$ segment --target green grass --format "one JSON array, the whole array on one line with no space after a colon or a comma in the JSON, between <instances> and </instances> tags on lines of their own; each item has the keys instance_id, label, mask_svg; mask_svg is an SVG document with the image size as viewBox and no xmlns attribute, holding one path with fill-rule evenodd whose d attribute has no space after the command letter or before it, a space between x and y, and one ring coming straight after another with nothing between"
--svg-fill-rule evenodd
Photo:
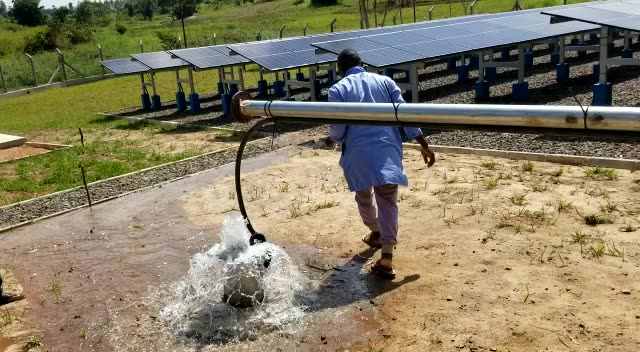
<instances>
[{"instance_id":1,"label":"green grass","mask_svg":"<svg viewBox=\"0 0 640 352\"><path fill-rule=\"evenodd\" d=\"M585 171L585 176L589 178L595 179L599 179L616 180L618 177L616 170L607 168L597 167L593 167L595 168L590 168L586 170Z\"/></svg>"},{"instance_id":2,"label":"green grass","mask_svg":"<svg viewBox=\"0 0 640 352\"><path fill-rule=\"evenodd\" d=\"M296 5L294 0L279 0L255 4L246 4L242 6L224 5L218 9L213 5L204 4L200 6L198 15L187 20L187 38L190 46L211 45L215 33L217 44L255 40L257 32L261 32L263 38L277 38L281 26L286 25L285 36L293 36L302 35L305 24L309 26L308 33L323 33L329 31L329 24L333 18L337 18L336 31L359 29L359 18L357 5L350 1L343 1L341 5L317 8L310 8L307 1ZM68 62L85 74L93 75L102 72L98 63L97 44L102 45L105 58L125 57L140 50L138 43L142 40L145 51L163 50L156 34L159 30L181 36L181 26L167 15L157 15L152 22L119 14L108 26L95 28L95 37L93 41L62 49ZM0 43L0 64L5 72L8 86L14 88L30 85L32 81L30 68L22 53L24 46L24 39L32 36L35 32L44 30L44 27L26 28L0 20ZM57 65L55 54L48 52L35 55L34 59L39 83L46 82ZM510 11L514 1L496 0L484 0L477 3L475 13L482 13ZM464 15L463 7L459 4L454 4L450 10L447 4L435 6L433 13L434 19ZM562 0L522 0L523 7L530 8L557 5L562 4ZM425 20L429 6L417 6L417 20ZM406 7L403 11L403 23L412 22L412 10ZM116 24L123 24L128 29L124 35L116 32ZM392 16L398 15L397 10L387 14L386 26L392 25ZM379 6L378 22L381 22L384 6ZM373 27L374 16L372 12L369 19ZM583 1L575 0L570 3Z\"/></svg>"}]
</instances>

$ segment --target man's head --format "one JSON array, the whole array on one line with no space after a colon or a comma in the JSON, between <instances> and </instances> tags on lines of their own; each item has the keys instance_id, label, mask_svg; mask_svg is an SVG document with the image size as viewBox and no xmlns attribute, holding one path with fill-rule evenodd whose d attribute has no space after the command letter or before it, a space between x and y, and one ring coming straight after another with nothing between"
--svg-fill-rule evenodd
<instances>
[{"instance_id":1,"label":"man's head","mask_svg":"<svg viewBox=\"0 0 640 352\"><path fill-rule=\"evenodd\" d=\"M355 50L351 49L344 49L338 56L338 60L337 62L338 68L341 73L344 73L351 68L357 66L361 66L362 62L359 55Z\"/></svg>"}]
</instances>

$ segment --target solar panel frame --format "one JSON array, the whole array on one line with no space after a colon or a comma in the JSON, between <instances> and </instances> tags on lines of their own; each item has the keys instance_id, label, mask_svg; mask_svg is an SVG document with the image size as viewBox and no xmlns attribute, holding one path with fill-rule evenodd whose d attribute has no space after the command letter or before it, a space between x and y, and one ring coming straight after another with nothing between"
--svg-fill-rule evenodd
<instances>
[{"instance_id":1,"label":"solar panel frame","mask_svg":"<svg viewBox=\"0 0 640 352\"><path fill-rule=\"evenodd\" d=\"M151 71L150 68L139 62L131 58L121 58L117 59L103 60L100 64L114 74L119 75L128 75L144 73Z\"/></svg>"},{"instance_id":2,"label":"solar panel frame","mask_svg":"<svg viewBox=\"0 0 640 352\"><path fill-rule=\"evenodd\" d=\"M172 70L180 68L190 66L187 62L179 58L172 56L170 53L162 51L164 52L148 52L144 53L132 54L131 57L140 62L154 71Z\"/></svg>"},{"instance_id":3,"label":"solar panel frame","mask_svg":"<svg viewBox=\"0 0 640 352\"><path fill-rule=\"evenodd\" d=\"M411 43L399 44L392 41L392 37L389 33L372 36L366 36L354 39L349 42L343 41L336 41L313 43L314 46L330 52L337 53L353 44L363 46L368 42L374 41L382 47L377 48L378 52L384 47L397 49L412 53L403 57L409 57L413 55L414 59L403 61L391 58L386 62L380 59L378 55L371 55L371 51L367 50L360 52L361 59L367 64L378 68L424 60L434 59L492 48L548 39L563 34L574 34L597 29L596 25L588 25L578 22L566 22L562 24L551 24L546 17L540 14L524 13L511 17L480 20L472 23L465 22L438 27L419 29L422 35L426 37L432 32L431 37L445 37L441 39ZM407 30L392 34L396 37L401 36L405 32L411 32L415 30Z\"/></svg>"},{"instance_id":4,"label":"solar panel frame","mask_svg":"<svg viewBox=\"0 0 640 352\"><path fill-rule=\"evenodd\" d=\"M586 3L578 7L559 8L542 11L542 14L550 16L578 21L626 30L640 31L640 1L628 1L623 1L599 3Z\"/></svg>"}]
</instances>

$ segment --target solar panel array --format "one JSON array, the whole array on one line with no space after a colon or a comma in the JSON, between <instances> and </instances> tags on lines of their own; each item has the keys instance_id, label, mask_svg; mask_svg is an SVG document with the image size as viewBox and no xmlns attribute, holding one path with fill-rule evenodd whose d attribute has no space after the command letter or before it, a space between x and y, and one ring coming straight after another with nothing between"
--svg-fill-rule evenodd
<instances>
[{"instance_id":1,"label":"solar panel array","mask_svg":"<svg viewBox=\"0 0 640 352\"><path fill-rule=\"evenodd\" d=\"M142 73L150 71L149 67L148 67L137 61L131 58L127 58L123 59L119 59L105 60L100 63L106 68L113 73L118 75L122 75Z\"/></svg>"},{"instance_id":2,"label":"solar panel array","mask_svg":"<svg viewBox=\"0 0 640 352\"><path fill-rule=\"evenodd\" d=\"M544 14L601 25L635 31L640 31L640 0L621 0L623 1L607 2L586 3L579 6L546 10L542 12Z\"/></svg>"},{"instance_id":3,"label":"solar panel array","mask_svg":"<svg viewBox=\"0 0 640 352\"><path fill-rule=\"evenodd\" d=\"M353 39L359 37L420 28L436 27L445 24L466 23L475 21L480 18L488 19L512 16L514 13L498 13L473 16L469 16L431 21L420 22L403 25L372 29L333 33L256 42L233 44L227 46L234 52L269 70L274 71L301 67L332 62L336 60L336 55L332 53L317 53L313 43L318 42Z\"/></svg>"},{"instance_id":4,"label":"solar panel array","mask_svg":"<svg viewBox=\"0 0 640 352\"><path fill-rule=\"evenodd\" d=\"M423 28L412 28L394 32L348 39L313 43L314 46L333 53L338 53L344 49L351 48L358 51L362 59L366 64L377 67L383 67L460 54L473 51L540 40L552 37L588 31L598 29L595 25L575 21L551 24L548 17L535 12L526 12L495 18L480 18L473 21L454 23L445 23L438 26Z\"/></svg>"},{"instance_id":5,"label":"solar panel array","mask_svg":"<svg viewBox=\"0 0 640 352\"><path fill-rule=\"evenodd\" d=\"M205 69L218 68L235 65L249 63L249 60L241 56L235 55L231 56L228 48L222 44L217 46L213 46L194 48L171 50L170 53L175 56L187 62L192 65L197 69Z\"/></svg>"},{"instance_id":6,"label":"solar panel array","mask_svg":"<svg viewBox=\"0 0 640 352\"><path fill-rule=\"evenodd\" d=\"M162 70L173 69L188 66L189 64L185 61L179 58L173 56L167 52L151 52L147 53L143 53L135 54L131 55L133 58L153 70Z\"/></svg>"}]
</instances>

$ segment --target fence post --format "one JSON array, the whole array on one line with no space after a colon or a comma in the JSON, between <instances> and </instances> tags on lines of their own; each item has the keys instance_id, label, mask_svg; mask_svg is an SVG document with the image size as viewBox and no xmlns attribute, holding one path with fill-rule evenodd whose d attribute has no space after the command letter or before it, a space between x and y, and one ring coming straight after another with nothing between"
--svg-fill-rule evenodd
<instances>
[{"instance_id":1,"label":"fence post","mask_svg":"<svg viewBox=\"0 0 640 352\"><path fill-rule=\"evenodd\" d=\"M337 21L337 18L335 18L331 21L330 26L330 31L332 34L335 30L335 25Z\"/></svg>"},{"instance_id":2,"label":"fence post","mask_svg":"<svg viewBox=\"0 0 640 352\"><path fill-rule=\"evenodd\" d=\"M7 92L7 88L6 83L2 66L0 64L0 83L2 87L3 91L3 92Z\"/></svg>"},{"instance_id":3,"label":"fence post","mask_svg":"<svg viewBox=\"0 0 640 352\"><path fill-rule=\"evenodd\" d=\"M56 49L55 49L58 56L58 60L60 69L62 74L62 78L63 82L66 82L67 81L67 77L65 64L64 55L57 47Z\"/></svg>"},{"instance_id":4,"label":"fence post","mask_svg":"<svg viewBox=\"0 0 640 352\"><path fill-rule=\"evenodd\" d=\"M282 25L279 31L279 39L282 39L284 34L285 28L286 30L286 25Z\"/></svg>"},{"instance_id":5,"label":"fence post","mask_svg":"<svg viewBox=\"0 0 640 352\"><path fill-rule=\"evenodd\" d=\"M431 6L428 10L428 19L430 22L433 18L433 14L434 6Z\"/></svg>"},{"instance_id":6,"label":"fence post","mask_svg":"<svg viewBox=\"0 0 640 352\"><path fill-rule=\"evenodd\" d=\"M309 23L305 24L303 31L303 36L306 36L307 35L308 27L309 25L307 24Z\"/></svg>"},{"instance_id":7,"label":"fence post","mask_svg":"<svg viewBox=\"0 0 640 352\"><path fill-rule=\"evenodd\" d=\"M98 53L100 61L100 62L104 61L104 59L102 47L100 43L97 44ZM105 71L104 65L103 67L101 63L100 67L101 67L102 74L103 76L106 72Z\"/></svg>"},{"instance_id":8,"label":"fence post","mask_svg":"<svg viewBox=\"0 0 640 352\"><path fill-rule=\"evenodd\" d=\"M25 55L30 64L32 73L33 81L33 85L34 87L37 86L37 78L36 74L35 67L32 56L29 54L25 53Z\"/></svg>"},{"instance_id":9,"label":"fence post","mask_svg":"<svg viewBox=\"0 0 640 352\"><path fill-rule=\"evenodd\" d=\"M475 0L470 4L469 9L470 15L473 15L475 11L474 10L477 0Z\"/></svg>"},{"instance_id":10,"label":"fence post","mask_svg":"<svg viewBox=\"0 0 640 352\"><path fill-rule=\"evenodd\" d=\"M144 51L143 42L144 41L140 40L139 41L140 52L143 53Z\"/></svg>"},{"instance_id":11,"label":"fence post","mask_svg":"<svg viewBox=\"0 0 640 352\"><path fill-rule=\"evenodd\" d=\"M214 45L217 45L217 33L215 32L214 31L213 38Z\"/></svg>"},{"instance_id":12,"label":"fence post","mask_svg":"<svg viewBox=\"0 0 640 352\"><path fill-rule=\"evenodd\" d=\"M413 21L414 23L417 22L416 11L416 0L412 0L413 14Z\"/></svg>"}]
</instances>

